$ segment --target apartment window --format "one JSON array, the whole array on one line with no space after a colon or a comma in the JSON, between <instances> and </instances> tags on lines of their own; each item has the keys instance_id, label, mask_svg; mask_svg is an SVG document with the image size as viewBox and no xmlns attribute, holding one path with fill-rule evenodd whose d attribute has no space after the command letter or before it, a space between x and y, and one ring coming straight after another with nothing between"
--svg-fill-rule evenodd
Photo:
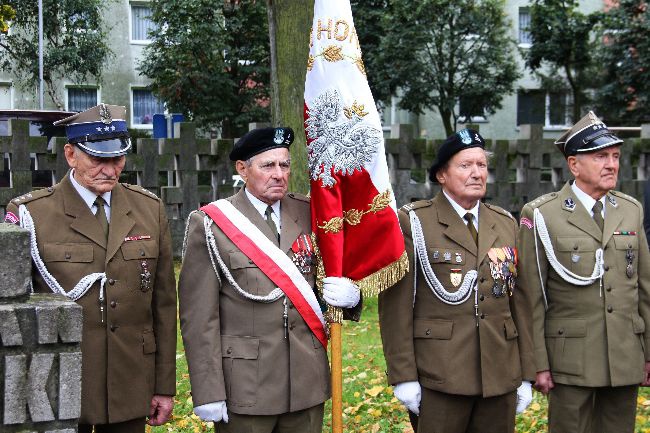
<instances>
[{"instance_id":1,"label":"apartment window","mask_svg":"<svg viewBox=\"0 0 650 433\"><path fill-rule=\"evenodd\" d=\"M12 99L11 84L0 83L0 109L12 109Z\"/></svg>"},{"instance_id":2,"label":"apartment window","mask_svg":"<svg viewBox=\"0 0 650 433\"><path fill-rule=\"evenodd\" d=\"M566 92L549 92L539 89L529 89L519 91L517 97L517 124L540 124L547 127L558 126L566 126L567 122L568 97Z\"/></svg>"},{"instance_id":3,"label":"apartment window","mask_svg":"<svg viewBox=\"0 0 650 433\"><path fill-rule=\"evenodd\" d=\"M521 7L523 8L519 8L519 35L518 39L520 44L528 45L532 44L532 40L530 32L530 26L531 22L530 9L526 7Z\"/></svg>"},{"instance_id":4,"label":"apartment window","mask_svg":"<svg viewBox=\"0 0 650 433\"><path fill-rule=\"evenodd\" d=\"M146 41L150 40L149 35L149 31L153 30L157 27L151 20L151 8L147 6L137 5L131 5L131 18L132 22L131 29L131 37L132 41Z\"/></svg>"},{"instance_id":5,"label":"apartment window","mask_svg":"<svg viewBox=\"0 0 650 433\"><path fill-rule=\"evenodd\" d=\"M164 103L154 96L150 89L133 89L132 92L133 102L132 106L133 116L133 124L140 125L147 125L152 124L154 114L160 113L164 113L165 110Z\"/></svg>"},{"instance_id":6,"label":"apartment window","mask_svg":"<svg viewBox=\"0 0 650 433\"><path fill-rule=\"evenodd\" d=\"M73 111L80 112L97 105L98 101L96 88L82 88L70 87L67 89L68 97L68 111Z\"/></svg>"},{"instance_id":7,"label":"apartment window","mask_svg":"<svg viewBox=\"0 0 650 433\"><path fill-rule=\"evenodd\" d=\"M462 123L468 123L473 121L482 122L486 121L485 116L485 111L483 106L475 103L473 99L461 97L459 100L459 117L458 121Z\"/></svg>"}]
</instances>

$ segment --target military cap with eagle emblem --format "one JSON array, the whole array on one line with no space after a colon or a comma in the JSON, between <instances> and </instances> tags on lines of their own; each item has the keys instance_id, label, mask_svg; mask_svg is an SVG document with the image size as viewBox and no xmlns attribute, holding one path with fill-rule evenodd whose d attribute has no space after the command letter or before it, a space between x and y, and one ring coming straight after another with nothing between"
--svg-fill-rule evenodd
<instances>
[{"instance_id":1,"label":"military cap with eagle emblem","mask_svg":"<svg viewBox=\"0 0 650 433\"><path fill-rule=\"evenodd\" d=\"M248 132L235 143L229 156L231 161L246 160L258 154L271 149L283 147L288 149L294 140L294 131L289 127L269 127L255 129Z\"/></svg>"},{"instance_id":2,"label":"military cap with eagle emblem","mask_svg":"<svg viewBox=\"0 0 650 433\"><path fill-rule=\"evenodd\" d=\"M125 106L108 105L103 103L96 106L58 121L53 124L65 126L68 142L75 145L85 152L92 156L108 158L122 156L129 152L132 146L126 123L126 110Z\"/></svg>"},{"instance_id":3,"label":"military cap with eagle emblem","mask_svg":"<svg viewBox=\"0 0 650 433\"><path fill-rule=\"evenodd\" d=\"M559 150L567 157L576 155L579 153L588 153L608 147L622 144L623 140L615 136L599 118L590 110L584 117L558 139L555 143Z\"/></svg>"}]
</instances>

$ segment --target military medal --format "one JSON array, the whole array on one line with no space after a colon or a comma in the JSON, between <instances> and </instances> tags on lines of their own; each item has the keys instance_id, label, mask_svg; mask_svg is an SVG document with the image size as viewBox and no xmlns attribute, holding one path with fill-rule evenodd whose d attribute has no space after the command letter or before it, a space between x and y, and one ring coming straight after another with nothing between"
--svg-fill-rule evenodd
<instances>
[{"instance_id":1,"label":"military medal","mask_svg":"<svg viewBox=\"0 0 650 433\"><path fill-rule=\"evenodd\" d=\"M451 261L451 252L447 251L445 251L443 255L444 256L444 260L447 261Z\"/></svg>"},{"instance_id":2,"label":"military medal","mask_svg":"<svg viewBox=\"0 0 650 433\"><path fill-rule=\"evenodd\" d=\"M626 274L628 278L632 278L634 273L633 262L635 255L632 250L633 249L629 248L626 253L626 259L627 263L626 268Z\"/></svg>"},{"instance_id":3,"label":"military medal","mask_svg":"<svg viewBox=\"0 0 650 433\"><path fill-rule=\"evenodd\" d=\"M494 248L491 248L488 252L488 257L490 258L491 262L496 263L498 260L496 253Z\"/></svg>"},{"instance_id":4,"label":"military medal","mask_svg":"<svg viewBox=\"0 0 650 433\"><path fill-rule=\"evenodd\" d=\"M455 259L456 263L461 263L462 261L462 255L459 253L455 253Z\"/></svg>"},{"instance_id":5,"label":"military medal","mask_svg":"<svg viewBox=\"0 0 650 433\"><path fill-rule=\"evenodd\" d=\"M461 284L462 280L462 274L461 269L451 269L450 272L450 280L453 286L457 287Z\"/></svg>"},{"instance_id":6,"label":"military medal","mask_svg":"<svg viewBox=\"0 0 650 433\"><path fill-rule=\"evenodd\" d=\"M437 250L436 249L433 253L433 259L435 260L439 259L439 251Z\"/></svg>"},{"instance_id":7,"label":"military medal","mask_svg":"<svg viewBox=\"0 0 650 433\"><path fill-rule=\"evenodd\" d=\"M310 236L303 234L296 239L291 248L293 252L292 260L301 273L306 274L311 272L313 261L313 249Z\"/></svg>"},{"instance_id":8,"label":"military medal","mask_svg":"<svg viewBox=\"0 0 650 433\"><path fill-rule=\"evenodd\" d=\"M141 280L140 290L143 292L148 292L151 288L151 274L148 267L147 261L143 260L141 263L141 272L140 276Z\"/></svg>"}]
</instances>

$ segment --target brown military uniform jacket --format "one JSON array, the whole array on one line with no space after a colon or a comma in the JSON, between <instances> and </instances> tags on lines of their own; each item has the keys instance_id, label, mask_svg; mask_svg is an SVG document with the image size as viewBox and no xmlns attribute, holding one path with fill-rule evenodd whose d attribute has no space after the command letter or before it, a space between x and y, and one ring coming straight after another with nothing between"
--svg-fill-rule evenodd
<instances>
[{"instance_id":1,"label":"brown military uniform jacket","mask_svg":"<svg viewBox=\"0 0 650 433\"><path fill-rule=\"evenodd\" d=\"M183 339L189 368L194 406L225 400L230 412L247 415L271 415L297 411L315 406L329 398L329 368L326 350L313 334L291 302L287 299L288 326L285 337L283 297L269 304L249 300L235 290L228 282L217 265L216 274L207 249L203 212L192 213L188 223L187 244L179 281L180 316ZM237 283L243 290L255 295L267 295L277 286L213 224L211 228L221 257ZM311 234L309 199L295 194L289 194L281 200L281 250L292 256L291 246L301 234ZM277 242L266 221L254 207L243 190L227 199L270 239ZM313 288L315 280L313 270L304 276Z\"/></svg>"},{"instance_id":2,"label":"brown military uniform jacket","mask_svg":"<svg viewBox=\"0 0 650 433\"><path fill-rule=\"evenodd\" d=\"M551 370L554 381L562 384L593 387L631 385L640 383L644 377L644 360L650 360L649 339L644 326L650 319L650 255L643 227L643 211L639 202L617 191L611 191L607 194L603 234L567 183L560 192L545 195L524 206L519 234L521 273L521 281L530 291L533 301L535 358L537 371ZM534 232L531 228L534 208L539 209L544 218L556 257L570 271L584 277L591 275L595 262L595 253L598 248L604 249L604 272L601 289L599 279L587 286L574 285L565 281L550 265L541 242L538 240L540 267L537 266ZM633 256L630 276L626 271L628 250ZM545 310L540 274L548 301L548 310Z\"/></svg>"},{"instance_id":3,"label":"brown military uniform jacket","mask_svg":"<svg viewBox=\"0 0 650 433\"><path fill-rule=\"evenodd\" d=\"M108 242L97 219L79 195L67 175L59 184L12 200L6 210L18 215L18 206L24 203L33 218L40 255L48 270L66 291L70 291L81 278L92 273L105 272L108 278L105 287L104 323L102 323L99 305L99 280L77 301L83 308L82 365L82 398L80 424L115 423L148 416L152 394L175 395L176 305L176 296L170 234L163 204L152 194L137 186L118 183L112 191L110 232ZM52 292L34 267L34 289L38 292ZM141 285L143 262L151 274L150 284L145 288ZM124 241L128 236L151 236L147 239Z\"/></svg>"},{"instance_id":4,"label":"brown military uniform jacket","mask_svg":"<svg viewBox=\"0 0 650 433\"><path fill-rule=\"evenodd\" d=\"M534 380L529 301L526 287L516 286L511 296L495 297L493 293L494 280L490 270L488 252L491 248L515 247L516 223L505 211L495 206L480 204L478 249L464 222L441 191L434 199L410 204L400 210L399 217L409 258L409 271L405 278L379 296L379 316L384 352L387 362L389 383L394 384L407 381L419 381L421 386L448 394L494 396L514 391L523 380ZM469 270L478 270L477 312L474 293L461 305L448 305L437 298L425 281L420 263L414 263L413 240L408 209L416 213L421 223L432 270L448 292L457 291L451 281L452 269L460 269L463 278ZM414 303L414 274L417 270L417 285Z\"/></svg>"}]
</instances>

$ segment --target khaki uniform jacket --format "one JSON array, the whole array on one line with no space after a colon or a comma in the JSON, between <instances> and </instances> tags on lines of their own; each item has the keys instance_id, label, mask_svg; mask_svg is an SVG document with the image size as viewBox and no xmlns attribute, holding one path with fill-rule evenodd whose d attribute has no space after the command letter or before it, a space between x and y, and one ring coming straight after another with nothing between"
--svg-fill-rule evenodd
<instances>
[{"instance_id":1,"label":"khaki uniform jacket","mask_svg":"<svg viewBox=\"0 0 650 433\"><path fill-rule=\"evenodd\" d=\"M83 307L81 424L96 424L115 423L148 416L152 394L175 395L176 297L170 235L164 207L161 201L141 187L118 183L112 191L110 232L108 242L97 219L72 185L68 174L59 184L12 200L6 210L17 215L19 204L25 204L34 221L39 253L48 270L66 291L71 290L83 276L98 272L106 272L104 320L102 324L99 303L99 281L76 302ZM34 267L34 289L38 292L52 293ZM141 289L142 262L146 264L151 274L151 287ZM124 241L128 236L150 236L150 239Z\"/></svg>"},{"instance_id":2,"label":"khaki uniform jacket","mask_svg":"<svg viewBox=\"0 0 650 433\"><path fill-rule=\"evenodd\" d=\"M531 292L533 303L533 335L537 371L551 370L554 381L562 384L593 387L631 385L640 383L644 377L644 361L650 359L648 335L645 331L645 325L650 319L650 255L643 227L643 212L640 203L628 196L612 190L607 194L603 234L567 183L560 192L545 195L524 206L521 217L533 222L533 209L539 209L544 218L557 259L570 271L584 277L591 275L595 262L595 253L598 248L604 249L604 274L601 288L599 280L588 286L573 285L561 278L549 264L544 248L538 238L539 258L539 269L536 260L534 231L523 223L519 230L521 281ZM626 271L628 249L634 254L632 275L628 278ZM548 310L545 311L540 274L548 301Z\"/></svg>"},{"instance_id":3,"label":"khaki uniform jacket","mask_svg":"<svg viewBox=\"0 0 650 433\"><path fill-rule=\"evenodd\" d=\"M285 339L283 297L271 303L263 303L250 300L241 295L229 284L216 263L216 274L207 249L203 212L198 211L191 214L188 224L187 244L179 281L180 316L182 333L189 370L194 406L225 400L229 411L245 415L273 415L301 410L320 404L330 397L329 368L326 350L310 330L298 312L287 298L288 327ZM211 228L221 257L237 284L245 291L254 295L267 295L277 286L244 254L240 251L216 225L212 224ZM309 235L311 231L309 199L291 192L281 200L281 232L279 248L292 256L291 246L301 234ZM227 200L273 241L278 243L266 221L254 207L243 190ZM303 275L313 288L315 281L313 272Z\"/></svg>"},{"instance_id":4,"label":"khaki uniform jacket","mask_svg":"<svg viewBox=\"0 0 650 433\"><path fill-rule=\"evenodd\" d=\"M391 384L418 380L423 387L450 394L493 396L502 395L515 390L523 380L534 380L529 300L526 288L517 285L512 296L495 297L492 292L494 281L491 275L487 253L492 248L515 247L516 223L507 212L495 206L479 204L479 238L477 247L466 225L441 191L434 199L410 204L400 210L399 217L409 258L409 273L399 282L379 295L379 313L382 341L388 369L388 379ZM414 263L412 234L407 208L413 208L420 220L432 269L447 291L456 291L450 280L451 269L461 269L463 278L469 270L478 270L478 312L476 312L474 294L465 302L456 306L443 303L434 295L424 279L420 263ZM414 274L417 270L417 286L414 303ZM451 252L451 261L445 261L444 252Z\"/></svg>"}]
</instances>

